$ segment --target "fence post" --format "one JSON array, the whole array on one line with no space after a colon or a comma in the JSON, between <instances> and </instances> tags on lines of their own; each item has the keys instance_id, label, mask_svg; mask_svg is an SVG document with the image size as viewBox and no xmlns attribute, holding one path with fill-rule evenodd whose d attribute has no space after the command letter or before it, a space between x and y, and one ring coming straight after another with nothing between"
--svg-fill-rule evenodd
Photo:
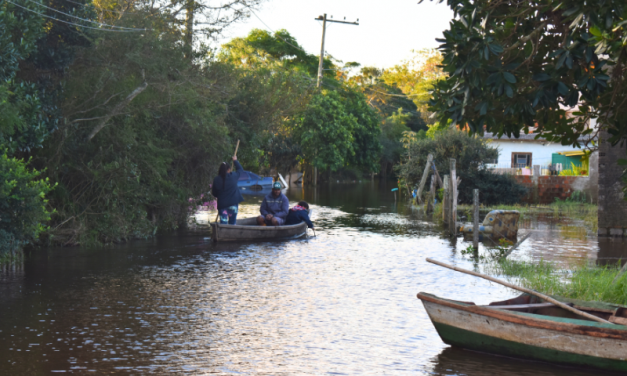
<instances>
[{"instance_id":1,"label":"fence post","mask_svg":"<svg viewBox=\"0 0 627 376\"><path fill-rule=\"evenodd\" d=\"M417 193L417 195L418 203L422 203L422 192L428 176L430 167L433 160L433 155L428 153L428 157L419 186Z\"/></svg>"},{"instance_id":2,"label":"fence post","mask_svg":"<svg viewBox=\"0 0 627 376\"><path fill-rule=\"evenodd\" d=\"M473 193L473 247L478 251L479 233L479 190L474 188Z\"/></svg>"},{"instance_id":3,"label":"fence post","mask_svg":"<svg viewBox=\"0 0 627 376\"><path fill-rule=\"evenodd\" d=\"M427 204L427 208L426 212L429 213L433 212L434 208L435 191L436 179L435 175L432 175L430 187L429 198L429 200Z\"/></svg>"},{"instance_id":4,"label":"fence post","mask_svg":"<svg viewBox=\"0 0 627 376\"><path fill-rule=\"evenodd\" d=\"M442 210L443 214L443 222L448 223L449 218L448 213L450 208L449 207L449 186L450 182L449 175L444 175L443 186L444 191L443 194Z\"/></svg>"},{"instance_id":5,"label":"fence post","mask_svg":"<svg viewBox=\"0 0 627 376\"><path fill-rule=\"evenodd\" d=\"M450 207L451 207L449 215L450 216L449 225L450 232L452 236L456 236L457 204L457 187L456 164L456 160L451 158L450 161L450 202Z\"/></svg>"}]
</instances>

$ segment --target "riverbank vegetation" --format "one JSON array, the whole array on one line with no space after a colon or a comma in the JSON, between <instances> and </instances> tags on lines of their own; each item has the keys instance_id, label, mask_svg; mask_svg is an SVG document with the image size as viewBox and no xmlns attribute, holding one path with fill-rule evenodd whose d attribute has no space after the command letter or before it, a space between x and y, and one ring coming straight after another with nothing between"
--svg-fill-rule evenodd
<instances>
[{"instance_id":1,"label":"riverbank vegetation","mask_svg":"<svg viewBox=\"0 0 627 376\"><path fill-rule=\"evenodd\" d=\"M572 265L568 268L560 268L547 261L530 262L505 259L498 261L488 262L484 267L485 271L491 275L504 276L512 282L548 295L588 301L599 301L627 306L627 273L619 275L619 267L614 265L604 266L594 266L584 262Z\"/></svg>"},{"instance_id":2,"label":"riverbank vegetation","mask_svg":"<svg viewBox=\"0 0 627 376\"><path fill-rule=\"evenodd\" d=\"M386 176L400 160L406 135L424 134L427 129L425 110L430 88L444 76L438 66L442 56L432 50L416 52L414 57L388 70L360 66L357 62L344 63L326 55L321 88L316 88L318 56L307 53L287 31L252 30L248 36L232 40L220 46L215 41L229 25L248 16L262 0L229 0L218 9L196 3L159 4L142 1L123 3L60 1L56 2L0 3L0 146L4 155L0 221L3 240L15 250L32 243L71 245L105 244L150 236L187 225L188 199L207 192L220 162L229 158L236 140L241 140L238 157L246 169L266 173L272 170L284 173L299 165L309 181L316 167L321 181L329 180L332 173L369 174L380 171ZM33 198L20 208L13 202L22 194ZM6 166L9 162L22 172L19 179L8 176L17 172Z\"/></svg>"}]
</instances>

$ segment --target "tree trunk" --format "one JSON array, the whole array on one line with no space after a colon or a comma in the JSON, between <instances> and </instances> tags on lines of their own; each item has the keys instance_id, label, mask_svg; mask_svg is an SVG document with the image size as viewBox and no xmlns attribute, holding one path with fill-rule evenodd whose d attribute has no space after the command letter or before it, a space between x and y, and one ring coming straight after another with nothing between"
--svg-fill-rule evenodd
<instances>
[{"instance_id":1,"label":"tree trunk","mask_svg":"<svg viewBox=\"0 0 627 376\"><path fill-rule=\"evenodd\" d=\"M186 58L190 59L192 55L193 45L193 28L195 5L194 0L187 0L186 5L186 20L185 24L186 26L184 39L185 55Z\"/></svg>"}]
</instances>

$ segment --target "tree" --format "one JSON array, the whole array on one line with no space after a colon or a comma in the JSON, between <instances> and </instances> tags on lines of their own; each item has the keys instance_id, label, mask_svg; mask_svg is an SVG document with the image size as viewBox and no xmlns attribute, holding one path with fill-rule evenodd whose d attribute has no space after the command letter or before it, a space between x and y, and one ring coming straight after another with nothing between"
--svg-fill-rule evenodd
<instances>
[{"instance_id":1,"label":"tree","mask_svg":"<svg viewBox=\"0 0 627 376\"><path fill-rule=\"evenodd\" d=\"M436 49L423 49L418 51L412 51L414 56L398 65L384 71L380 79L387 84L398 88L404 94L413 101L417 109L421 113L424 122L429 123L430 114L428 111L428 103L431 96L431 91L436 83L446 77L440 66L442 62L442 56Z\"/></svg>"},{"instance_id":2,"label":"tree","mask_svg":"<svg viewBox=\"0 0 627 376\"><path fill-rule=\"evenodd\" d=\"M627 137L627 89L626 84L627 34L626 3L621 0L537 0L527 1L449 0L448 4L457 15L440 41L444 70L449 77L436 85L429 108L436 113L441 125L450 119L454 125L468 126L471 132L489 131L501 135L516 136L537 126L538 137L578 146L579 137L594 132L588 126L593 119L611 134L614 143ZM568 108L575 108L574 117L567 114Z\"/></svg>"},{"instance_id":3,"label":"tree","mask_svg":"<svg viewBox=\"0 0 627 376\"><path fill-rule=\"evenodd\" d=\"M331 90L325 90L313 96L307 108L301 116L295 119L292 131L302 150L304 159L313 166L323 170L336 171L345 165L348 158L354 154L354 137L353 132L358 126L357 118L346 111L343 99L338 92Z\"/></svg>"},{"instance_id":4,"label":"tree","mask_svg":"<svg viewBox=\"0 0 627 376\"><path fill-rule=\"evenodd\" d=\"M0 262L4 262L16 257L23 246L34 242L46 227L42 224L50 219L50 213L46 208L45 195L53 188L46 179L35 180L41 174L37 171L28 169L25 162L17 158L10 158L4 152L0 157Z\"/></svg>"},{"instance_id":5,"label":"tree","mask_svg":"<svg viewBox=\"0 0 627 376\"><path fill-rule=\"evenodd\" d=\"M429 154L433 154L435 164L441 177L450 172L450 158L456 159L457 176L461 178L461 183L458 190L460 201L464 203L472 203L472 189L480 189L482 202L488 204L512 204L518 202L526 192L525 188L519 184L510 176L494 174L482 167L484 163L497 157L499 151L490 145L488 141L480 137L470 136L465 132L449 128L434 133L432 138L428 137L418 139L410 144L402 164L397 166L397 170L402 179L415 186L420 181Z\"/></svg>"}]
</instances>

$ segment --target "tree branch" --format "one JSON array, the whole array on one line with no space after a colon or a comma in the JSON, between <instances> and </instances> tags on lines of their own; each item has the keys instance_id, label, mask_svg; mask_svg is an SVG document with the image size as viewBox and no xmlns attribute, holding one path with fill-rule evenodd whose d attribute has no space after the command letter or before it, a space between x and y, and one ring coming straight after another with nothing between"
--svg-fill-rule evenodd
<instances>
[{"instance_id":1,"label":"tree branch","mask_svg":"<svg viewBox=\"0 0 627 376\"><path fill-rule=\"evenodd\" d=\"M548 22L544 21L535 29L528 35L521 38L515 43L511 46L505 49L504 48L503 54L517 48L522 44L526 43L529 40L536 34L544 29Z\"/></svg>"},{"instance_id":2,"label":"tree branch","mask_svg":"<svg viewBox=\"0 0 627 376\"><path fill-rule=\"evenodd\" d=\"M127 96L124 100L114 107L114 108L110 113L106 115L102 121L94 128L87 138L87 143L101 130L105 127L110 118L116 115L137 96L147 88L148 83L144 81L143 83Z\"/></svg>"}]
</instances>

